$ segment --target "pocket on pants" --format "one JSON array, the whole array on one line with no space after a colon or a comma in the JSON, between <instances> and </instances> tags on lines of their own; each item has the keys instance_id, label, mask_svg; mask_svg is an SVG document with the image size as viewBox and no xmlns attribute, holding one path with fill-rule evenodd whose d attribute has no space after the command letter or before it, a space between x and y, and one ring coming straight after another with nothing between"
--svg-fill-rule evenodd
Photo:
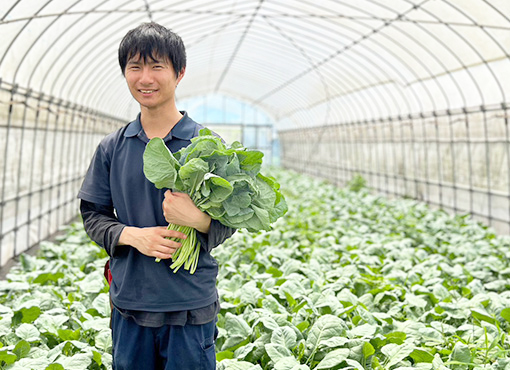
<instances>
[{"instance_id":1,"label":"pocket on pants","mask_svg":"<svg viewBox=\"0 0 510 370\"><path fill-rule=\"evenodd\" d=\"M201 364L201 370L212 370L216 369L215 341L218 334L218 331L214 322L214 335L206 337L204 341L201 344L202 349Z\"/></svg>"}]
</instances>

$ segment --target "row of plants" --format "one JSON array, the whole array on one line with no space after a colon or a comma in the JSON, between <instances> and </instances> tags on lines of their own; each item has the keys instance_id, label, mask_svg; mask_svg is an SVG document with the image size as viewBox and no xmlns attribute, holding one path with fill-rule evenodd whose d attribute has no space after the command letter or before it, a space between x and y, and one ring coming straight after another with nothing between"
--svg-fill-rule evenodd
<instances>
[{"instance_id":1,"label":"row of plants","mask_svg":"<svg viewBox=\"0 0 510 370\"><path fill-rule=\"evenodd\" d=\"M84 231L82 223L74 223L64 229L55 242L43 242L36 256L25 254L19 256L19 264L12 268L7 276L7 280L0 281L0 368L12 370L54 370L111 369L112 358L111 353L112 340L109 325L110 308L108 287L102 272L108 256L105 251L90 240Z\"/></svg>"},{"instance_id":2,"label":"row of plants","mask_svg":"<svg viewBox=\"0 0 510 370\"><path fill-rule=\"evenodd\" d=\"M466 215L453 216L413 200L387 198L369 193L360 177L354 178L346 189L340 189L324 182L290 172L279 172L274 174L282 184L283 192L289 205L289 211L270 231L254 235L241 231L213 252L221 267L218 283L223 308L219 321L218 357L220 370L233 369L239 370L376 369L510 369L508 332L510 328L510 240L473 221Z\"/></svg>"},{"instance_id":3,"label":"row of plants","mask_svg":"<svg viewBox=\"0 0 510 370\"><path fill-rule=\"evenodd\" d=\"M465 215L452 216L413 200L389 199L373 194L364 187L362 179L357 178L343 190L322 181L288 171L275 170L271 173L280 182L289 207L288 213L274 224L272 230L255 233L240 230L213 253L219 264L218 288L222 307L218 322L217 358L219 370L379 369L510 369L508 333L510 326L510 240L471 220ZM21 255L19 263L0 284L0 368L14 370L111 369L108 287L102 273L107 257L104 251L88 239L80 222L67 227L58 241L42 243L38 256Z\"/></svg>"}]
</instances>

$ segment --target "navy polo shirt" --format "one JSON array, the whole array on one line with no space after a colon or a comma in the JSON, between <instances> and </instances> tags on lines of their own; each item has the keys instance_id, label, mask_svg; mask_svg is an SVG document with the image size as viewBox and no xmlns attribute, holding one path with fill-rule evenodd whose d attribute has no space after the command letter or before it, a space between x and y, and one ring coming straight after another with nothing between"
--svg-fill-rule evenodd
<instances>
[{"instance_id":1,"label":"navy polo shirt","mask_svg":"<svg viewBox=\"0 0 510 370\"><path fill-rule=\"evenodd\" d=\"M147 180L143 172L143 153L149 140L144 131L138 114L137 119L103 139L97 148L86 175L78 197L86 201L102 205L114 207L118 219L123 225L139 227L167 226L162 209L165 189L157 189L154 184ZM156 312L191 310L207 306L217 301L216 280L218 265L206 246L201 248L197 269L193 275L182 268L176 273L168 267L173 263L171 259L155 262L155 258L143 255L135 248L127 246L118 246L111 251L110 267L113 278L110 292L113 303L122 309ZM203 126L193 121L184 111L183 117L163 140L172 153L190 144L190 139L198 135Z\"/></svg>"}]
</instances>

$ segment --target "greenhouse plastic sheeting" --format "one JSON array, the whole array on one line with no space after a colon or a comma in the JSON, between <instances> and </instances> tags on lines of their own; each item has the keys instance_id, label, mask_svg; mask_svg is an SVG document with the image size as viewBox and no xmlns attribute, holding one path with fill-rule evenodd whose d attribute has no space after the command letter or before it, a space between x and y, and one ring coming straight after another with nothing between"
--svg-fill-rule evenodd
<instances>
[{"instance_id":1,"label":"greenhouse plastic sheeting","mask_svg":"<svg viewBox=\"0 0 510 370\"><path fill-rule=\"evenodd\" d=\"M510 1L506 0L215 0L157 1L145 0L2 0L0 8L0 241L0 264L51 234L77 214L76 194L96 145L103 136L131 120L140 109L128 91L117 61L118 44L127 31L143 22L156 21L180 33L187 47L188 62L185 76L177 90L178 107L193 107L197 97L210 106L221 100L224 108L233 103L261 113L264 126L240 121L235 131L254 136L250 141L267 143L263 150L277 157L283 166L343 184L360 173L372 189L387 195L412 197L454 212L467 212L503 232L510 231L510 135L508 125L510 86ZM280 150L273 150L273 125L278 134Z\"/></svg>"},{"instance_id":2,"label":"greenhouse plastic sheeting","mask_svg":"<svg viewBox=\"0 0 510 370\"><path fill-rule=\"evenodd\" d=\"M319 124L357 121L382 117L470 106L498 104L508 99L510 83L510 38L510 2L503 0L413 0L299 1L293 0L197 1L75 1L3 0L0 12L0 75L3 80L119 117L131 118L137 108L130 97L116 61L118 44L125 33L140 23L153 20L171 28L182 36L187 46L188 62L187 75L178 91L179 99L211 92L221 92L260 106L271 113L280 129Z\"/></svg>"}]
</instances>

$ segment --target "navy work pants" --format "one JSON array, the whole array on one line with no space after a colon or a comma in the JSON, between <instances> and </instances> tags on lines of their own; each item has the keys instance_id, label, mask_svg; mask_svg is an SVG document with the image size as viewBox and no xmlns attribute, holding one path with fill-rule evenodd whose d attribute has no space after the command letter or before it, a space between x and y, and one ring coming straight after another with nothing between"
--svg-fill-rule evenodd
<instances>
[{"instance_id":1,"label":"navy work pants","mask_svg":"<svg viewBox=\"0 0 510 370\"><path fill-rule=\"evenodd\" d=\"M216 328L215 321L202 325L187 325L183 326L167 325L157 328L150 328L137 325L134 320L125 318L114 308L112 314L113 362L113 370L216 370L215 346Z\"/></svg>"}]
</instances>

